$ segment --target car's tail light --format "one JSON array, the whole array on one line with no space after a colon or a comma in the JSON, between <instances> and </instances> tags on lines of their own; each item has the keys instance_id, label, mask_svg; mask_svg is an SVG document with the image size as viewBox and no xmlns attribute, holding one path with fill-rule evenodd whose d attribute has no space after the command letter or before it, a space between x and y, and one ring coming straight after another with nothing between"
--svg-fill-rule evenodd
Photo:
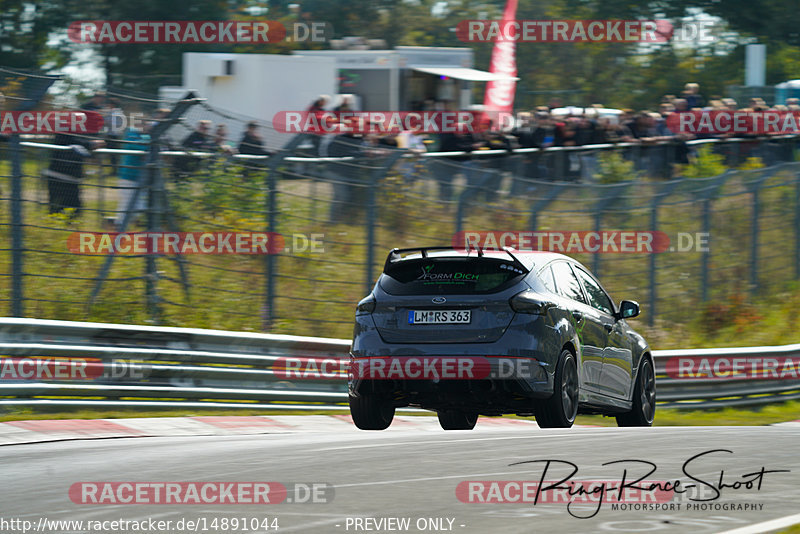
<instances>
[{"instance_id":1,"label":"car's tail light","mask_svg":"<svg viewBox=\"0 0 800 534\"><path fill-rule=\"evenodd\" d=\"M512 297L509 301L511 308L516 312L521 313L542 315L546 314L549 309L556 306L555 304L546 300L539 294L531 290L525 290Z\"/></svg>"},{"instance_id":2,"label":"car's tail light","mask_svg":"<svg viewBox=\"0 0 800 534\"><path fill-rule=\"evenodd\" d=\"M371 313L375 310L376 302L374 296L370 294L359 302L357 305L357 313Z\"/></svg>"}]
</instances>

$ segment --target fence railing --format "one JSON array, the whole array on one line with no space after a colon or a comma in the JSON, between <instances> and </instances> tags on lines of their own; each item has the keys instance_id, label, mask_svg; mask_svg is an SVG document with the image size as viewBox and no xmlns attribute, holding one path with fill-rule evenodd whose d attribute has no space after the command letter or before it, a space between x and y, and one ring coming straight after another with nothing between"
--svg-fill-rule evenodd
<instances>
[{"instance_id":1,"label":"fence railing","mask_svg":"<svg viewBox=\"0 0 800 534\"><path fill-rule=\"evenodd\" d=\"M16 406L43 407L70 407L74 406L164 408L182 409L203 408L302 410L346 409L346 369L350 343L345 340L210 330L9 318L0 318L0 404L0 409ZM653 351L656 368L658 400L662 408L703 410L731 406L753 406L800 399L800 379L725 378L721 379L674 378L664 369L668 359L679 357L718 357L739 358L800 356L800 343L795 346ZM68 376L76 360L88 364L88 372L76 378ZM303 361L302 371L287 364L287 359ZM47 377L56 367L61 362L60 376ZM308 373L311 368L317 370L309 376L298 377L298 373ZM14 376L21 371L32 376ZM21 365L20 359L28 359L27 365Z\"/></svg>"},{"instance_id":2,"label":"fence railing","mask_svg":"<svg viewBox=\"0 0 800 534\"><path fill-rule=\"evenodd\" d=\"M130 155L133 151L98 150L99 161L87 161L81 186L85 204L80 214L64 217L48 215L49 181L40 179L47 161L40 156L68 149L25 143L19 198L2 197L13 220L1 224L11 246L4 247L2 296L13 315L249 328L298 334L311 325L327 336L347 335L350 309L372 286L386 251L394 247L451 243L458 231L643 230L668 232L669 238L711 236L706 251L695 244L686 250L647 255L577 255L596 272L614 295L640 300L650 324L687 318L670 304L681 301L683 309L700 309L704 302L741 293L769 291L800 276L800 167L792 162L753 170L734 171L707 178L660 181L625 181L614 184L533 180L524 173L533 149L510 156L511 170L496 167L491 153L471 162L451 159L465 154L430 154L419 159L390 149L373 156L335 160L294 156L287 150L281 158L232 158L200 153L163 152L156 165L162 177L143 189L142 196L166 200L147 204L138 225L131 216L132 230L235 231L266 231L282 234L289 242L286 250L268 258L168 257L161 255L116 256L109 267L109 256L70 252L66 239L73 232L119 231L120 226L105 224L110 215L122 222L128 208L114 206L122 189L110 158ZM181 157L193 157L199 166L186 176L167 177ZM301 248L311 235L323 235L324 252ZM579 152L574 148L545 149L554 153ZM135 266L144 259L144 270Z\"/></svg>"},{"instance_id":3,"label":"fence railing","mask_svg":"<svg viewBox=\"0 0 800 534\"><path fill-rule=\"evenodd\" d=\"M315 333L336 339L349 335L352 307L372 288L386 252L395 247L446 245L461 231L657 231L668 235L674 248L661 254L591 254L565 250L591 267L614 297L639 300L649 326L684 324L703 315L713 316L710 326L723 328L758 311L740 305L739 296L775 294L800 277L800 163L795 163L797 136L742 139L710 139L649 145L625 144L414 154L373 143L323 139L328 153L351 154L333 158L308 157L307 138L299 137L269 156L171 150L160 142L192 119L197 100L183 101L151 131L152 141L143 145L117 139L85 156L74 146L15 139L0 145L0 176L0 211L7 215L0 223L0 299L9 315L254 330L291 334ZM133 232L263 232L283 236L285 247L272 255L112 254L74 248L75 234ZM678 148L690 152L700 145L710 145L722 161L701 178L677 178ZM53 177L68 155L75 181L69 184ZM621 154L623 167L608 165L606 154Z\"/></svg>"}]
</instances>

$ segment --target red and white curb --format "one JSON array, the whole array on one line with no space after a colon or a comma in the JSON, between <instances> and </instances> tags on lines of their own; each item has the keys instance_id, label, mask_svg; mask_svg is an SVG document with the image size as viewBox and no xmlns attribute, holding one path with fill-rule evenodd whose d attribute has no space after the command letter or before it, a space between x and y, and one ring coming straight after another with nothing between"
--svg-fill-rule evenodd
<instances>
[{"instance_id":1,"label":"red and white curb","mask_svg":"<svg viewBox=\"0 0 800 534\"><path fill-rule=\"evenodd\" d=\"M117 438L228 435L246 435L309 432L361 432L353 425L350 415L304 415L279 416L217 416L105 419L28 420L0 422L0 445L6 445L67 440ZM418 430L442 432L437 418L428 416L406 416L396 415L389 431ZM528 420L481 417L476 428L539 428L535 421Z\"/></svg>"}]
</instances>

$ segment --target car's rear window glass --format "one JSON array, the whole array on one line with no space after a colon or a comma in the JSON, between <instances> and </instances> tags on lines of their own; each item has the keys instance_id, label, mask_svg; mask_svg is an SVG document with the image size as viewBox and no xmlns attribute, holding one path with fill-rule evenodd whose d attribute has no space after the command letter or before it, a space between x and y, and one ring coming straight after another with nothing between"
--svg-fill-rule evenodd
<instances>
[{"instance_id":1,"label":"car's rear window glass","mask_svg":"<svg viewBox=\"0 0 800 534\"><path fill-rule=\"evenodd\" d=\"M399 261L390 266L381 278L380 285L388 293L397 295L438 294L477 294L501 291L514 284L526 273L512 262L494 258L429 258L406 259Z\"/></svg>"}]
</instances>

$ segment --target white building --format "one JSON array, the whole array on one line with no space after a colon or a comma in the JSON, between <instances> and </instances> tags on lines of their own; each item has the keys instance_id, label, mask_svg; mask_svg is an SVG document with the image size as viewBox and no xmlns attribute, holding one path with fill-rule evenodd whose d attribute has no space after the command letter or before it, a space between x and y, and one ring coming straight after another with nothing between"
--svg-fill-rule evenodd
<instances>
[{"instance_id":1,"label":"white building","mask_svg":"<svg viewBox=\"0 0 800 534\"><path fill-rule=\"evenodd\" d=\"M458 109L466 109L471 106L472 83L506 79L506 76L473 69L473 51L468 48L446 48L399 46L392 50L319 50L297 51L290 55L202 53L184 53L182 87L161 87L160 96L166 102L174 102L190 90L194 91L212 107L235 117L226 119L194 107L187 116L190 123L206 117L216 124L224 122L228 125L229 139L237 143L241 138L246 121L255 119L263 124L262 133L269 148L283 146L292 136L275 132L271 127L273 117L281 111L303 111L320 95L353 94L357 110L372 111L402 111L419 110L435 101L438 110L446 105ZM340 100L334 100L328 107L333 108ZM188 131L177 132L187 136Z\"/></svg>"},{"instance_id":2,"label":"white building","mask_svg":"<svg viewBox=\"0 0 800 534\"><path fill-rule=\"evenodd\" d=\"M226 119L212 113L201 111L196 105L188 115L191 121L207 118L216 124L227 123L230 140L237 144L241 138L246 120L257 120L263 125L261 131L269 147L282 146L292 136L275 132L269 127L275 114L282 111L304 110L321 94L335 94L337 82L337 69L335 58L291 55L201 53L192 52L183 54L182 87L161 87L160 96L166 102L174 102L190 90L196 92L211 107L227 113L236 119Z\"/></svg>"},{"instance_id":3,"label":"white building","mask_svg":"<svg viewBox=\"0 0 800 534\"><path fill-rule=\"evenodd\" d=\"M298 56L335 58L339 80L338 93L356 94L364 111L402 111L415 110L426 101L434 100L441 104L446 102L458 109L467 109L471 104L472 83L506 79L508 77L473 69L473 49L465 48L398 46L392 50L303 50L295 52Z\"/></svg>"}]
</instances>

